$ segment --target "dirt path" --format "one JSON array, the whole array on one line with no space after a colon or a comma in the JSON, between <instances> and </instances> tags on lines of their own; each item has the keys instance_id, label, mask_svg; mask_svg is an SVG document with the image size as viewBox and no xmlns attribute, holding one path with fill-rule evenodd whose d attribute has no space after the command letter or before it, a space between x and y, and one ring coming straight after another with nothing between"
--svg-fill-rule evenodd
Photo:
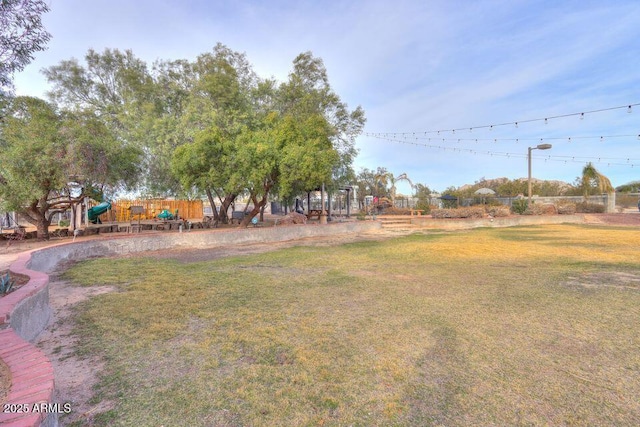
<instances>
[{"instance_id":1,"label":"dirt path","mask_svg":"<svg viewBox=\"0 0 640 427\"><path fill-rule=\"evenodd\" d=\"M64 415L60 425L67 425L73 422L82 421L82 426L92 414L110 409L105 401L97 405L91 405L87 403L93 394L93 387L97 381L97 374L102 368L102 361L93 358L79 357L75 354L76 343L72 331L74 326L73 313L73 308L76 304L93 296L112 291L114 289L106 286L83 288L61 280L55 276L51 276L50 302L53 312L52 320L49 325L39 336L35 344L45 352L53 364L55 376L56 391L55 402L71 404L72 412L69 416Z\"/></svg>"},{"instance_id":2,"label":"dirt path","mask_svg":"<svg viewBox=\"0 0 640 427\"><path fill-rule=\"evenodd\" d=\"M640 227L640 212L633 211L628 213L618 214L585 214L585 223L590 224L597 224L617 226L633 226Z\"/></svg>"}]
</instances>

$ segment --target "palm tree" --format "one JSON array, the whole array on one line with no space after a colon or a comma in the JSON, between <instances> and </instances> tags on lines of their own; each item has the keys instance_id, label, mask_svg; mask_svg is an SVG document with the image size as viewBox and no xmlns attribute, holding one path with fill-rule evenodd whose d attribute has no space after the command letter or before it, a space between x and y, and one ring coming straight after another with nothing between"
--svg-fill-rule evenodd
<instances>
[{"instance_id":1,"label":"palm tree","mask_svg":"<svg viewBox=\"0 0 640 427\"><path fill-rule=\"evenodd\" d=\"M607 177L598 172L591 162L590 162L583 168L581 181L585 201L587 201L589 197L589 192L595 182L595 184L600 194L605 193L610 194L616 192L610 181Z\"/></svg>"},{"instance_id":2,"label":"palm tree","mask_svg":"<svg viewBox=\"0 0 640 427\"><path fill-rule=\"evenodd\" d=\"M387 186L389 181L393 179L393 174L390 172L383 171L385 172L375 174L375 195L381 198L380 189L382 188L383 193L382 196L384 196L388 193Z\"/></svg>"}]
</instances>

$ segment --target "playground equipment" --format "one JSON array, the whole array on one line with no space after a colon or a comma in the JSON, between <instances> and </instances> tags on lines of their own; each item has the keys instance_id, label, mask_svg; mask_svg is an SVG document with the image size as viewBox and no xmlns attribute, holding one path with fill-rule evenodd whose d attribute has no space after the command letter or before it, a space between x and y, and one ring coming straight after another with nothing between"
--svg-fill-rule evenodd
<instances>
[{"instance_id":1,"label":"playground equipment","mask_svg":"<svg viewBox=\"0 0 640 427\"><path fill-rule=\"evenodd\" d=\"M111 209L111 203L107 201L101 203L94 207L88 209L87 214L88 220L93 224L100 224L102 223L99 216Z\"/></svg>"},{"instance_id":2,"label":"playground equipment","mask_svg":"<svg viewBox=\"0 0 640 427\"><path fill-rule=\"evenodd\" d=\"M178 216L178 211L176 208L175 215L168 211L170 210L166 209L163 209L160 214L157 215L158 218L165 220L172 220L177 218Z\"/></svg>"}]
</instances>

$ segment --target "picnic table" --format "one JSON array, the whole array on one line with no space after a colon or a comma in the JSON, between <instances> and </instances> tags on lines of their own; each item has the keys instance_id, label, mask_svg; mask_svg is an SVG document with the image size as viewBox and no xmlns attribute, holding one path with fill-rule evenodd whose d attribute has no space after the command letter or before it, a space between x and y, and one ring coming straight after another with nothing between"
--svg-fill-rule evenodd
<instances>
[{"instance_id":1,"label":"picnic table","mask_svg":"<svg viewBox=\"0 0 640 427\"><path fill-rule=\"evenodd\" d=\"M232 214L231 222L233 225L233 221L235 220L239 221L238 222L239 225L245 217L245 212L243 211L233 211Z\"/></svg>"},{"instance_id":2,"label":"picnic table","mask_svg":"<svg viewBox=\"0 0 640 427\"><path fill-rule=\"evenodd\" d=\"M316 209L311 209L306 216L309 219L314 216L318 216L317 217L319 221L321 215L326 215L326 210Z\"/></svg>"}]
</instances>

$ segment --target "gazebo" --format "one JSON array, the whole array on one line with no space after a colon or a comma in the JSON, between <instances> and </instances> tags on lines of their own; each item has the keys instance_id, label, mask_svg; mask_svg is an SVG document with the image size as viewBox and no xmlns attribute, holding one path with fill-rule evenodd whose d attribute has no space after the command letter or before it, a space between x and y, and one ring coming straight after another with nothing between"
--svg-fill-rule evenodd
<instances>
[{"instance_id":1,"label":"gazebo","mask_svg":"<svg viewBox=\"0 0 640 427\"><path fill-rule=\"evenodd\" d=\"M484 204L487 196L495 196L496 192L493 190L489 188L480 188L473 193L476 195L478 195L482 197L482 203Z\"/></svg>"}]
</instances>

